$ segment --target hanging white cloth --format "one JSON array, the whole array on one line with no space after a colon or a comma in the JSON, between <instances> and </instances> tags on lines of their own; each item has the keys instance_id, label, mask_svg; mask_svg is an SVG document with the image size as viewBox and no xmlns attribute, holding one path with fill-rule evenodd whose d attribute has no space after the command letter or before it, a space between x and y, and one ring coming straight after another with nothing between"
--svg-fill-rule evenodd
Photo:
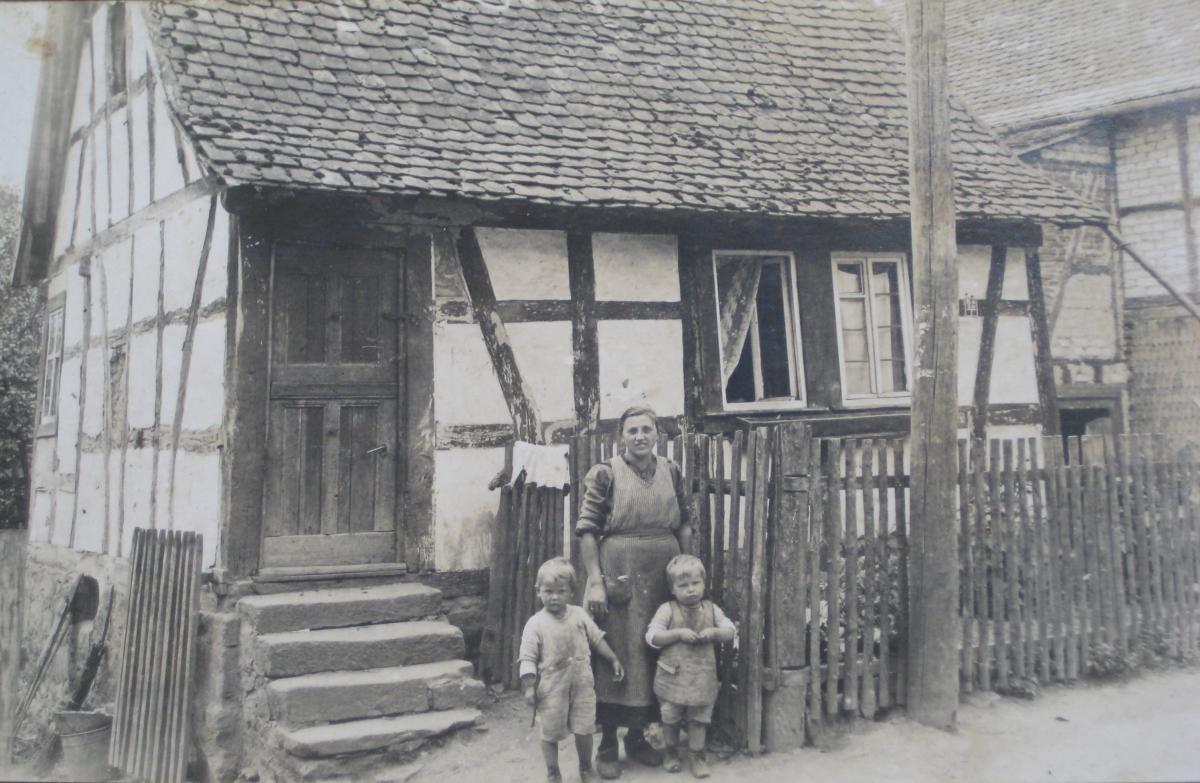
<instances>
[{"instance_id":1,"label":"hanging white cloth","mask_svg":"<svg viewBox=\"0 0 1200 783\"><path fill-rule=\"evenodd\" d=\"M510 483L524 471L526 484L537 484L538 486L559 488L570 484L570 476L566 448L562 446L549 446L520 441L516 441L513 446L512 469Z\"/></svg>"}]
</instances>

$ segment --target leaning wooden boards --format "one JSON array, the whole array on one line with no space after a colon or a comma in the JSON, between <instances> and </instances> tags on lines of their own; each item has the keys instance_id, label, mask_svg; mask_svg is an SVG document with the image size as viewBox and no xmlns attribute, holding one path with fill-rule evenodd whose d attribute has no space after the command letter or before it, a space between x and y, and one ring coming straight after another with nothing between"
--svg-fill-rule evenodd
<instances>
[{"instance_id":1,"label":"leaning wooden boards","mask_svg":"<svg viewBox=\"0 0 1200 783\"><path fill-rule=\"evenodd\" d=\"M108 762L134 778L181 783L185 778L189 733L188 708L195 658L200 570L202 563L202 536L189 532L138 529L134 531L127 617L113 729Z\"/></svg>"}]
</instances>

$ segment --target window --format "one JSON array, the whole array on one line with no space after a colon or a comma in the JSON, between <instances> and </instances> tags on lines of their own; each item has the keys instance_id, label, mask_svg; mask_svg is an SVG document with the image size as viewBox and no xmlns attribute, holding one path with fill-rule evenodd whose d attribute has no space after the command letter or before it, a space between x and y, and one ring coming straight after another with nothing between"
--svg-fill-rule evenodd
<instances>
[{"instance_id":1,"label":"window","mask_svg":"<svg viewBox=\"0 0 1200 783\"><path fill-rule=\"evenodd\" d=\"M65 308L65 295L60 294L52 299L47 306L47 315L44 334L43 360L43 371L40 384L41 392L38 435L54 435L57 431L57 422L62 362L63 331Z\"/></svg>"},{"instance_id":2,"label":"window","mask_svg":"<svg viewBox=\"0 0 1200 783\"><path fill-rule=\"evenodd\" d=\"M907 399L911 396L910 362L911 321L910 298L904 256L866 257L835 253L833 267L843 400L851 404L858 400Z\"/></svg>"},{"instance_id":3,"label":"window","mask_svg":"<svg viewBox=\"0 0 1200 783\"><path fill-rule=\"evenodd\" d=\"M795 280L794 260L791 254L718 251L713 256L721 370L725 408L735 410L750 407L801 407L805 404L803 368Z\"/></svg>"},{"instance_id":4,"label":"window","mask_svg":"<svg viewBox=\"0 0 1200 783\"><path fill-rule=\"evenodd\" d=\"M126 9L123 2L117 2L108 7L107 17L106 52L106 60L108 93L111 97L125 92L127 79L126 66Z\"/></svg>"}]
</instances>

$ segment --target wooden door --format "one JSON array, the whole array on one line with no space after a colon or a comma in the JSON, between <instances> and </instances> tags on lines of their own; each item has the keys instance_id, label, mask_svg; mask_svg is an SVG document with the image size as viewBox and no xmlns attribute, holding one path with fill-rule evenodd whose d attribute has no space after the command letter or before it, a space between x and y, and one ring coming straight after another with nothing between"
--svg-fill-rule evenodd
<instances>
[{"instance_id":1,"label":"wooden door","mask_svg":"<svg viewBox=\"0 0 1200 783\"><path fill-rule=\"evenodd\" d=\"M395 253L278 244L275 248L271 287L271 348L268 435L268 463L261 565L265 567L349 565L398 562L397 510L399 369L400 289L403 266Z\"/></svg>"}]
</instances>

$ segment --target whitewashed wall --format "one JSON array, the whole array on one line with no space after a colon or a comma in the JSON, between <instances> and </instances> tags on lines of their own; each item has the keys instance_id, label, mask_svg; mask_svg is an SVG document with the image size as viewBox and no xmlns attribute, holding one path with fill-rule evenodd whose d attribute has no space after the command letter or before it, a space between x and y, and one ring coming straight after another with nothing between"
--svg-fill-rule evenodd
<instances>
[{"instance_id":1,"label":"whitewashed wall","mask_svg":"<svg viewBox=\"0 0 1200 783\"><path fill-rule=\"evenodd\" d=\"M456 446L448 431L474 425L506 426L512 422L478 326L470 315L453 318L440 316L434 327L435 375L434 410L440 436L435 459L435 565L440 571L486 567L490 553L490 530L500 496L486 485L504 466L503 448ZM598 320L597 327L601 419L613 419L632 403L648 403L666 417L683 414L682 330L678 320ZM497 301L570 301L566 232L560 231L483 228L476 233ZM592 236L597 301L679 302L677 242L673 236L596 233ZM503 329L538 416L547 430L575 419L572 325L569 320L505 323ZM459 305L458 312L468 312L468 299L451 242L435 242L435 311L450 302ZM558 447L565 459L566 446Z\"/></svg>"},{"instance_id":2,"label":"whitewashed wall","mask_svg":"<svg viewBox=\"0 0 1200 783\"><path fill-rule=\"evenodd\" d=\"M217 205L203 275L199 267L216 186L204 180L190 145L174 126L149 48L139 5L126 6L126 98L110 101L106 73L107 6L100 7L91 24L91 38L82 48L66 177L58 210L48 298L65 292L64 340L57 425L35 443L30 539L80 551L128 556L135 526L192 530L204 534L205 565L214 564L219 529L220 433L224 414L225 300L228 270L229 216ZM190 358L183 395L184 344L192 322ZM179 430L173 425L182 395Z\"/></svg>"},{"instance_id":3,"label":"whitewashed wall","mask_svg":"<svg viewBox=\"0 0 1200 783\"><path fill-rule=\"evenodd\" d=\"M1025 315L1001 315L998 320L989 393L989 404L1037 404L1038 396L1034 347L1030 322ZM978 364L982 330L982 317L966 315L959 319L958 366L958 396L960 406L971 406L973 402L975 377ZM963 245L958 248L960 298L970 296L981 302L986 296L991 247L983 245ZM1023 301L1029 298L1026 275L1024 252L1018 248L1009 248L1007 255L1001 298L1006 300ZM1009 437L996 431L995 437Z\"/></svg>"}]
</instances>

